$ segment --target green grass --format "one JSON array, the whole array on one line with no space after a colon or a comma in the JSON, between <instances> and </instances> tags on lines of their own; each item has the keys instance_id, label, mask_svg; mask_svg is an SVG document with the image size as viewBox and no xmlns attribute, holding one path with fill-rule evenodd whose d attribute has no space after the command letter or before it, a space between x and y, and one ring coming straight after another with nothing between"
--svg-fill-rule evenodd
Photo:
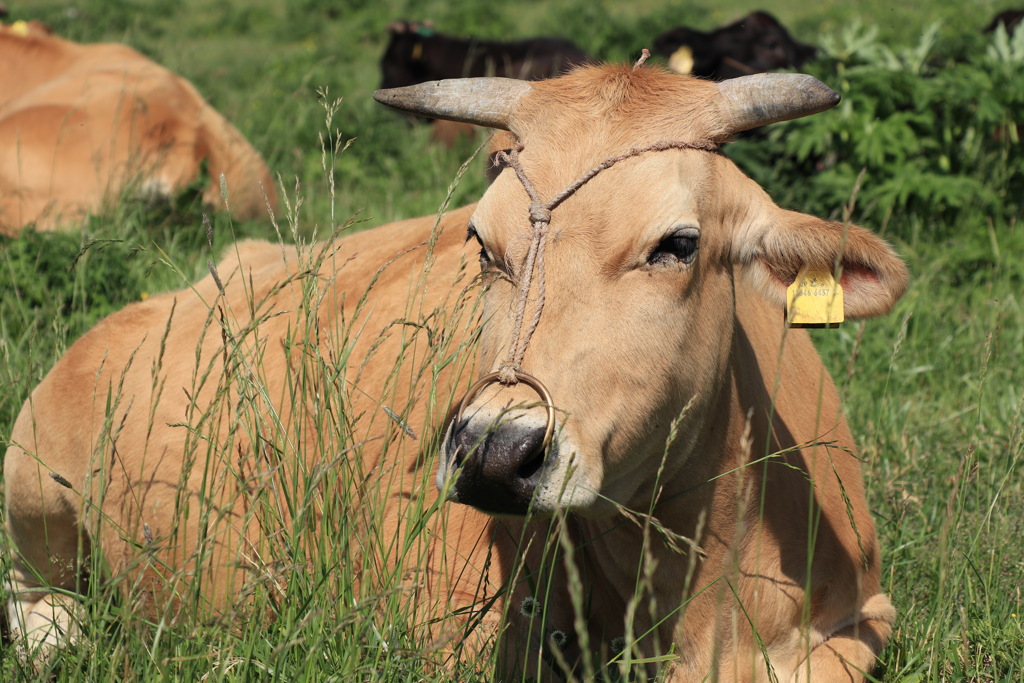
<instances>
[{"instance_id":1,"label":"green grass","mask_svg":"<svg viewBox=\"0 0 1024 683\"><path fill-rule=\"evenodd\" d=\"M1024 678L1024 485L1019 463L1024 455L1024 230L1020 220L1000 218L972 205L949 215L918 203L883 227L914 273L911 289L888 317L814 335L846 402L846 410L865 457L868 492L883 550L884 584L900 614L879 675L882 681L1017 681ZM448 195L448 185L477 143L462 140L452 151L429 144L427 126L414 126L370 101L389 20L432 17L442 30L497 38L544 34L566 34L591 53L613 60L629 60L665 28L684 23L708 30L751 9L736 0L675 6L659 2L450 2L207 0L161 3L138 0L82 0L71 13L63 3L40 0L31 4L9 2L15 18L41 18L69 39L127 42L191 80L261 150L297 211L280 221L287 239L325 238L354 218L356 228L436 211ZM437 646L411 626L400 577L383 577L374 592L355 591L352 578L366 566L342 563L360 540L344 523L344 481L338 481L339 505L316 535L288 534L277 550L312 551L313 571L290 573L285 600L273 602L271 590L257 591L253 611L231 625L201 622L182 626L142 623L109 585L90 584L84 635L51 674L57 680L464 680L487 668L487 662L460 662L454 675L431 666ZM200 210L187 196L173 206L147 207L129 201L71 234L26 234L0 243L0 444L8 438L15 415L28 393L67 347L101 317L133 300L195 281L233 240L249 236L277 239L268 221L241 223L214 214L210 240ZM827 0L817 4L763 2L802 40L823 44L858 22L879 27L878 42L895 48L916 46L932 21L941 21L937 41L951 50L971 44L1002 2L854 3ZM800 174L813 177L814 169L777 166L777 157L738 150L737 155L780 201L801 210ZM451 196L453 206L472 201L485 188L478 159ZM27 680L37 677L0 647L0 680ZM1022 157L1019 141L996 155L976 158L978 174ZM352 144L336 160L322 156L335 142ZM335 98L343 99L326 126L327 112ZM346 449L344 430L339 430L334 450ZM428 524L436 512L424 509L418 517ZM836 191L845 197L853 193L853 181Z\"/></svg>"}]
</instances>

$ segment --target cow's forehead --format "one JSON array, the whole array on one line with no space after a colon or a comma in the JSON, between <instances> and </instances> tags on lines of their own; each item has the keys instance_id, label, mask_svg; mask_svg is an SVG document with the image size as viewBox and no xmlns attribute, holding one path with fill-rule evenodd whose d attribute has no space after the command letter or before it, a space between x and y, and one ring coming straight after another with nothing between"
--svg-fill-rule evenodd
<instances>
[{"instance_id":1,"label":"cow's forehead","mask_svg":"<svg viewBox=\"0 0 1024 683\"><path fill-rule=\"evenodd\" d=\"M599 69L581 69L561 78L535 83L529 96L522 99L516 111L514 131L524 143L536 140L561 147L606 149L616 147L648 144L667 139L692 142L721 138L723 128L717 86L713 83L655 68L634 69L624 66Z\"/></svg>"},{"instance_id":2,"label":"cow's forehead","mask_svg":"<svg viewBox=\"0 0 1024 683\"><path fill-rule=\"evenodd\" d=\"M556 80L537 82L518 106L512 133L501 131L494 135L491 146L492 159L499 151L521 147L520 160L531 182L541 191L542 199L547 199L599 164L629 151L660 143L706 144L723 138L719 95L715 84L653 68L605 67L601 69L582 69Z\"/></svg>"}]
</instances>

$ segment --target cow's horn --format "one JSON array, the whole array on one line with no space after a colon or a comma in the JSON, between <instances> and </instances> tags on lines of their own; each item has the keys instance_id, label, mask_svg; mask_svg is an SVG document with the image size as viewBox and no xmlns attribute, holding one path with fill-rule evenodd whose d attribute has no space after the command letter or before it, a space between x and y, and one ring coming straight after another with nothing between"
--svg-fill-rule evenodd
<instances>
[{"instance_id":1,"label":"cow's horn","mask_svg":"<svg viewBox=\"0 0 1024 683\"><path fill-rule=\"evenodd\" d=\"M814 77L804 74L764 74L746 76L724 81L717 85L721 97L725 129L731 134L771 123L803 117L824 111L838 104L842 96Z\"/></svg>"},{"instance_id":2,"label":"cow's horn","mask_svg":"<svg viewBox=\"0 0 1024 683\"><path fill-rule=\"evenodd\" d=\"M484 78L451 79L422 83L417 85L376 91L373 96L378 102L396 109L425 116L469 123L495 128L509 129L520 98L532 91L532 85L525 81L507 78L488 77Z\"/></svg>"}]
</instances>

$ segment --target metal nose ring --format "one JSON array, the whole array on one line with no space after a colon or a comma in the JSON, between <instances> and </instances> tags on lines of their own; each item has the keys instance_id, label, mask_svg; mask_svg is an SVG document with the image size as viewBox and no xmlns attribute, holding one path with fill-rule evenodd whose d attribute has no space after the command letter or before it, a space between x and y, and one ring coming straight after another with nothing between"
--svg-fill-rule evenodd
<instances>
[{"instance_id":1,"label":"metal nose ring","mask_svg":"<svg viewBox=\"0 0 1024 683\"><path fill-rule=\"evenodd\" d=\"M550 393L540 380L533 376L516 370L515 375L517 380L529 386L539 395L543 402L547 413L547 419L545 433L540 446L532 455L545 452L549 446L553 436L555 421L555 408ZM460 403L453 419L453 425L461 422L463 414L470 403L487 387L492 384L499 383L499 372L494 372L483 377L471 386Z\"/></svg>"}]
</instances>

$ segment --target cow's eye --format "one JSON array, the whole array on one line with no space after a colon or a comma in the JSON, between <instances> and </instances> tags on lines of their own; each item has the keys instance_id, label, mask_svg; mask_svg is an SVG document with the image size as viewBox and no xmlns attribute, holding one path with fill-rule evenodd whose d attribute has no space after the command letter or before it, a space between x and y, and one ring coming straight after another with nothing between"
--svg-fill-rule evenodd
<instances>
[{"instance_id":1,"label":"cow's eye","mask_svg":"<svg viewBox=\"0 0 1024 683\"><path fill-rule=\"evenodd\" d=\"M698 250L699 231L693 228L687 228L666 236L650 254L647 259L649 264L654 265L688 264L692 263Z\"/></svg>"},{"instance_id":2,"label":"cow's eye","mask_svg":"<svg viewBox=\"0 0 1024 683\"><path fill-rule=\"evenodd\" d=\"M485 268L491 264L493 260L481 239L474 225L470 224L468 228L466 241L469 241L474 238L480 247L479 258L481 268Z\"/></svg>"}]
</instances>

